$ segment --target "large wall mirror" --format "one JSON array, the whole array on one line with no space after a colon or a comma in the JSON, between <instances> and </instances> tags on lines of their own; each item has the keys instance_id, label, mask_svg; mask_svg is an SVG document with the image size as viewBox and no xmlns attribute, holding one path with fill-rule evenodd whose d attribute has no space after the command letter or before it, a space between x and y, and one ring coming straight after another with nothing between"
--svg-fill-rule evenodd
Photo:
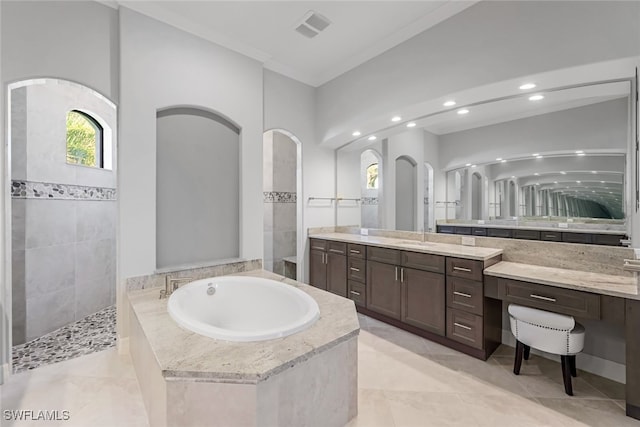
<instances>
[{"instance_id":1,"label":"large wall mirror","mask_svg":"<svg viewBox=\"0 0 640 427\"><path fill-rule=\"evenodd\" d=\"M338 198L365 196L358 185L365 182L364 153L375 151L377 157L368 156L368 162L377 161L379 173L376 191L385 195L376 199L376 215L364 215L372 200L362 198L361 214L338 203L337 225L357 225L369 228L422 231L436 231L436 223L491 223L512 225L557 222L589 223L594 227L626 231L625 214L628 205L627 164L626 156L631 138L630 91L632 81L626 79L571 86L478 102L463 109L453 107L386 131L384 136L377 139L360 138L337 150Z\"/></svg>"}]
</instances>

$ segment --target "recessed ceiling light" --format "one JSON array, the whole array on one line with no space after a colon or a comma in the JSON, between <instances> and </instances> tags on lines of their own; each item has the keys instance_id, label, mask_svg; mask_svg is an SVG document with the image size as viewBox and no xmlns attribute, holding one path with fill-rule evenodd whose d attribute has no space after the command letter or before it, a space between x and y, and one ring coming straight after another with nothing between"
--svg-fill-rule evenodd
<instances>
[{"instance_id":1,"label":"recessed ceiling light","mask_svg":"<svg viewBox=\"0 0 640 427\"><path fill-rule=\"evenodd\" d=\"M415 127L416 125L416 123L415 122L411 122L406 125L406 126L410 128Z\"/></svg>"},{"instance_id":2,"label":"recessed ceiling light","mask_svg":"<svg viewBox=\"0 0 640 427\"><path fill-rule=\"evenodd\" d=\"M537 185L541 185L538 183L534 184Z\"/></svg>"},{"instance_id":3,"label":"recessed ceiling light","mask_svg":"<svg viewBox=\"0 0 640 427\"><path fill-rule=\"evenodd\" d=\"M468 109L462 109L457 111L457 114L462 115L470 113Z\"/></svg>"},{"instance_id":4,"label":"recessed ceiling light","mask_svg":"<svg viewBox=\"0 0 640 427\"><path fill-rule=\"evenodd\" d=\"M535 176L539 176L541 174L537 173L534 173Z\"/></svg>"},{"instance_id":5,"label":"recessed ceiling light","mask_svg":"<svg viewBox=\"0 0 640 427\"><path fill-rule=\"evenodd\" d=\"M511 176L511 178L516 178L516 176Z\"/></svg>"},{"instance_id":6,"label":"recessed ceiling light","mask_svg":"<svg viewBox=\"0 0 640 427\"><path fill-rule=\"evenodd\" d=\"M538 153L531 154L535 157L539 156L539 153Z\"/></svg>"},{"instance_id":7,"label":"recessed ceiling light","mask_svg":"<svg viewBox=\"0 0 640 427\"><path fill-rule=\"evenodd\" d=\"M452 100L448 100L450 101L446 101L443 105L443 106L448 107L450 107L456 105L456 102Z\"/></svg>"},{"instance_id":8,"label":"recessed ceiling light","mask_svg":"<svg viewBox=\"0 0 640 427\"><path fill-rule=\"evenodd\" d=\"M367 139L370 141L376 140L378 138L374 135L371 136Z\"/></svg>"},{"instance_id":9,"label":"recessed ceiling light","mask_svg":"<svg viewBox=\"0 0 640 427\"><path fill-rule=\"evenodd\" d=\"M536 84L532 83L527 83L520 86L519 89L523 90L527 90L532 89L536 87Z\"/></svg>"},{"instance_id":10,"label":"recessed ceiling light","mask_svg":"<svg viewBox=\"0 0 640 427\"><path fill-rule=\"evenodd\" d=\"M597 174L597 171L591 171L592 174Z\"/></svg>"},{"instance_id":11,"label":"recessed ceiling light","mask_svg":"<svg viewBox=\"0 0 640 427\"><path fill-rule=\"evenodd\" d=\"M565 175L566 175L566 172L565 171L561 171L560 174Z\"/></svg>"},{"instance_id":12,"label":"recessed ceiling light","mask_svg":"<svg viewBox=\"0 0 640 427\"><path fill-rule=\"evenodd\" d=\"M609 194L612 194L612 192L609 192Z\"/></svg>"},{"instance_id":13,"label":"recessed ceiling light","mask_svg":"<svg viewBox=\"0 0 640 427\"><path fill-rule=\"evenodd\" d=\"M576 150L575 153L577 154L581 154L585 152L582 150Z\"/></svg>"},{"instance_id":14,"label":"recessed ceiling light","mask_svg":"<svg viewBox=\"0 0 640 427\"><path fill-rule=\"evenodd\" d=\"M583 153L578 153L577 156L584 156L587 154Z\"/></svg>"},{"instance_id":15,"label":"recessed ceiling light","mask_svg":"<svg viewBox=\"0 0 640 427\"><path fill-rule=\"evenodd\" d=\"M500 161L504 160L500 157L496 158L496 161Z\"/></svg>"},{"instance_id":16,"label":"recessed ceiling light","mask_svg":"<svg viewBox=\"0 0 640 427\"><path fill-rule=\"evenodd\" d=\"M599 181L604 184L606 182L604 181Z\"/></svg>"},{"instance_id":17,"label":"recessed ceiling light","mask_svg":"<svg viewBox=\"0 0 640 427\"><path fill-rule=\"evenodd\" d=\"M361 132L359 131L354 131L352 134L352 136L357 137L361 135Z\"/></svg>"},{"instance_id":18,"label":"recessed ceiling light","mask_svg":"<svg viewBox=\"0 0 640 427\"><path fill-rule=\"evenodd\" d=\"M595 193L595 190L592 190L592 193Z\"/></svg>"},{"instance_id":19,"label":"recessed ceiling light","mask_svg":"<svg viewBox=\"0 0 640 427\"><path fill-rule=\"evenodd\" d=\"M536 155L536 158L539 159L540 159L544 157L541 155Z\"/></svg>"},{"instance_id":20,"label":"recessed ceiling light","mask_svg":"<svg viewBox=\"0 0 640 427\"><path fill-rule=\"evenodd\" d=\"M392 123L393 122L397 122L402 120L402 117L398 116L395 116L391 118Z\"/></svg>"},{"instance_id":21,"label":"recessed ceiling light","mask_svg":"<svg viewBox=\"0 0 640 427\"><path fill-rule=\"evenodd\" d=\"M478 166L474 164L470 166L473 168L476 168Z\"/></svg>"},{"instance_id":22,"label":"recessed ceiling light","mask_svg":"<svg viewBox=\"0 0 640 427\"><path fill-rule=\"evenodd\" d=\"M467 167L472 166L470 165L472 164L468 163L464 165Z\"/></svg>"},{"instance_id":23,"label":"recessed ceiling light","mask_svg":"<svg viewBox=\"0 0 640 427\"><path fill-rule=\"evenodd\" d=\"M558 184L558 181L554 181L554 184Z\"/></svg>"},{"instance_id":24,"label":"recessed ceiling light","mask_svg":"<svg viewBox=\"0 0 640 427\"><path fill-rule=\"evenodd\" d=\"M578 180L575 182L579 184L582 182Z\"/></svg>"},{"instance_id":25,"label":"recessed ceiling light","mask_svg":"<svg viewBox=\"0 0 640 427\"><path fill-rule=\"evenodd\" d=\"M507 161L508 160L505 159L501 160L501 163L506 163Z\"/></svg>"},{"instance_id":26,"label":"recessed ceiling light","mask_svg":"<svg viewBox=\"0 0 640 427\"><path fill-rule=\"evenodd\" d=\"M528 98L531 101L538 101L544 99L544 96L542 95L534 95Z\"/></svg>"}]
</instances>

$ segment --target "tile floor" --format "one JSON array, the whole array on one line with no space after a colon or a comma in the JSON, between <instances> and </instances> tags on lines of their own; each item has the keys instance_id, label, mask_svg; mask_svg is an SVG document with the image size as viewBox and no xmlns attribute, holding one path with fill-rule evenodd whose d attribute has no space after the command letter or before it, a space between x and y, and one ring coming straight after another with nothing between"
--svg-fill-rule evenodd
<instances>
[{"instance_id":1,"label":"tile floor","mask_svg":"<svg viewBox=\"0 0 640 427\"><path fill-rule=\"evenodd\" d=\"M582 371L574 381L574 398L564 395L559 364L533 355L529 361L525 361L519 378L511 374L513 349L503 346L485 363L364 316L360 316L362 330L359 341L359 414L348 427L453 426L518 426L573 426L640 427L640 422L624 416L624 386ZM114 348L104 351L13 375L2 388L2 409L65 409L70 411L71 420L59 423L25 422L7 423L3 416L2 426L53 425L68 426L147 426L146 414L129 356L118 356Z\"/></svg>"}]
</instances>

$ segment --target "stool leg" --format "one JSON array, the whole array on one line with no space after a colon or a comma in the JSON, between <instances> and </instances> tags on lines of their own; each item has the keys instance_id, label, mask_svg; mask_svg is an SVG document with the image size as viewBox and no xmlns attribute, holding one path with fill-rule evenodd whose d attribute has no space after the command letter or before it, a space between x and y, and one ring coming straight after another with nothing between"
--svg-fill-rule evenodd
<instances>
[{"instance_id":1,"label":"stool leg","mask_svg":"<svg viewBox=\"0 0 640 427\"><path fill-rule=\"evenodd\" d=\"M571 375L573 377L577 377L576 362L576 356L574 355L570 355L572 356L566 356L569 358L569 362Z\"/></svg>"},{"instance_id":2,"label":"stool leg","mask_svg":"<svg viewBox=\"0 0 640 427\"><path fill-rule=\"evenodd\" d=\"M571 379L570 356L561 356L561 360L563 379L564 383L565 391L567 395L573 396L572 386Z\"/></svg>"},{"instance_id":3,"label":"stool leg","mask_svg":"<svg viewBox=\"0 0 640 427\"><path fill-rule=\"evenodd\" d=\"M513 371L515 375L519 375L522 362L523 354L525 345L519 341L517 341L516 346L515 358L514 363L514 369Z\"/></svg>"},{"instance_id":4,"label":"stool leg","mask_svg":"<svg viewBox=\"0 0 640 427\"><path fill-rule=\"evenodd\" d=\"M524 360L529 360L530 352L531 347L527 345L524 345Z\"/></svg>"}]
</instances>

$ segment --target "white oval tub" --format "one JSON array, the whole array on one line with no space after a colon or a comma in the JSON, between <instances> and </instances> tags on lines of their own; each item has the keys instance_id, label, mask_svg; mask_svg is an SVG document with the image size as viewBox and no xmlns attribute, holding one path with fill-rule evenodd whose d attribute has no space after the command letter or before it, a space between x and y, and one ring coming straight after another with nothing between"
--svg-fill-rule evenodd
<instances>
[{"instance_id":1,"label":"white oval tub","mask_svg":"<svg viewBox=\"0 0 640 427\"><path fill-rule=\"evenodd\" d=\"M222 276L194 281L182 286L171 295L168 301L168 312L175 322L187 329L202 335L221 340L246 342L267 340L287 336L301 331L312 325L319 317L319 307L315 300L304 292L292 286L268 279L244 276ZM215 289L211 296L209 288Z\"/></svg>"}]
</instances>

